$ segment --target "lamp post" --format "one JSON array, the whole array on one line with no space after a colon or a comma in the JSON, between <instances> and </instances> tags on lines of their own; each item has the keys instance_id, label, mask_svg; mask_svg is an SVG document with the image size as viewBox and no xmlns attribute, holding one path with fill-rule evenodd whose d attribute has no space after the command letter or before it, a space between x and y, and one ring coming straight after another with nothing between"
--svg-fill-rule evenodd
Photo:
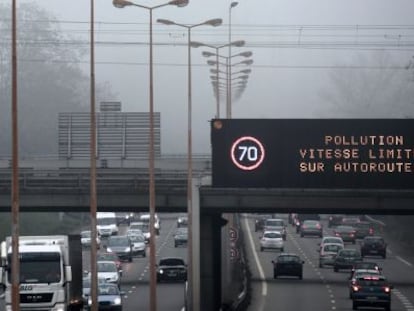
<instances>
[{"instance_id":1,"label":"lamp post","mask_svg":"<svg viewBox=\"0 0 414 311\"><path fill-rule=\"evenodd\" d=\"M230 3L229 10L229 36L228 41L231 42L231 26L232 24L231 19L231 15L232 9L238 5L238 2L234 1ZM226 116L227 118L231 118L231 86L229 82L228 91L228 96L227 109ZM228 55L229 58L227 59L229 60L228 67L228 78L232 77L231 76L231 66L230 62L231 52L231 46L229 46Z\"/></svg>"},{"instance_id":2,"label":"lamp post","mask_svg":"<svg viewBox=\"0 0 414 311\"><path fill-rule=\"evenodd\" d=\"M191 42L192 47L199 48L197 47L203 46L215 49L216 53L215 52L217 62L216 66L217 74L217 78L219 75L219 50L222 48L231 46L240 47L244 46L245 42L244 40L237 40L239 41L234 41L227 44L221 45L212 45L199 42ZM216 96L216 118L220 118L220 100L219 96ZM218 94L217 89L216 92ZM203 54L204 56L204 51Z\"/></svg>"},{"instance_id":3,"label":"lamp post","mask_svg":"<svg viewBox=\"0 0 414 311\"><path fill-rule=\"evenodd\" d=\"M17 28L16 24L17 17L16 0L13 0L12 5L12 95L11 105L12 131L12 180L11 199L12 221L12 282L12 289L11 300L12 310L19 311L20 309L20 296L19 292L20 276L20 264L18 252L19 245L18 241L19 237L19 214L20 210L19 195L19 186L18 143L18 117L17 82L18 84L17 75Z\"/></svg>"},{"instance_id":4,"label":"lamp post","mask_svg":"<svg viewBox=\"0 0 414 311\"><path fill-rule=\"evenodd\" d=\"M155 220L155 187L154 164L154 112L153 105L154 107L153 84L153 33L152 29L153 21L152 14L153 16L153 10L170 5L174 5L178 7L183 7L188 4L188 0L173 0L166 3L151 7L137 4L126 0L113 0L113 5L118 8L123 8L126 6L133 6L145 9L149 11L149 128L149 152L148 156L149 160L149 197L150 219L150 251L149 258L150 290L150 311L156 311L156 283L155 240L155 230L154 226Z\"/></svg>"},{"instance_id":5,"label":"lamp post","mask_svg":"<svg viewBox=\"0 0 414 311\"><path fill-rule=\"evenodd\" d=\"M187 113L188 123L188 134L187 136L188 140L187 145L188 149L187 154L188 157L187 162L188 166L187 179L187 202L188 224L188 267L189 291L190 295L189 304L189 310L193 310L195 304L193 292L194 288L193 279L194 276L193 271L193 224L192 180L192 96L191 73L191 30L196 27L207 25L215 27L222 24L222 19L217 18L215 19L211 19L201 23L191 25L178 23L165 19L158 19L157 22L166 25L175 25L187 29L188 43L187 42L188 50L188 64L187 68L188 72L188 109Z\"/></svg>"},{"instance_id":6,"label":"lamp post","mask_svg":"<svg viewBox=\"0 0 414 311\"><path fill-rule=\"evenodd\" d=\"M95 101L95 71L94 38L94 0L90 0L90 56L90 207L91 229L91 255L90 259L91 273L91 311L98 311L97 298L98 293L97 288L97 244L96 240L97 236L97 231L96 227L97 223L96 219L97 209L97 195L96 172L96 124Z\"/></svg>"}]
</instances>

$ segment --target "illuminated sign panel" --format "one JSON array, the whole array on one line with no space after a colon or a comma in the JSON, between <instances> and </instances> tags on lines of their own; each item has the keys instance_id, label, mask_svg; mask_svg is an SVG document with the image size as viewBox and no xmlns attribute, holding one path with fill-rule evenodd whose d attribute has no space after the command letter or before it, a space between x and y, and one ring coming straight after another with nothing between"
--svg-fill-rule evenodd
<instances>
[{"instance_id":1,"label":"illuminated sign panel","mask_svg":"<svg viewBox=\"0 0 414 311\"><path fill-rule=\"evenodd\" d=\"M214 119L211 124L213 187L304 188L414 189L414 120L408 119Z\"/></svg>"}]
</instances>

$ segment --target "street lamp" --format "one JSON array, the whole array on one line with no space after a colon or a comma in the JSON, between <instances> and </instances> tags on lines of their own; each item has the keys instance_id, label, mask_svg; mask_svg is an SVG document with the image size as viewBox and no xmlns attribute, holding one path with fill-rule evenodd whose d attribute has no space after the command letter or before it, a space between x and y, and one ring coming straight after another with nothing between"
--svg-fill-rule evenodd
<instances>
[{"instance_id":1,"label":"street lamp","mask_svg":"<svg viewBox=\"0 0 414 311\"><path fill-rule=\"evenodd\" d=\"M122 0L113 0L113 5L118 8L123 8L126 6L133 6L145 9L149 11L149 128L149 156L148 154L149 162L149 198L150 220L150 249L149 258L150 290L150 311L156 311L156 268L155 255L156 257L155 248L155 230L154 226L155 222L155 187L154 164L154 117L153 74L153 33L152 29L153 21L152 14L153 16L153 10L159 8L170 5L174 5L178 7L183 7L188 4L188 0L173 0L166 3L151 7L137 4L130 1Z\"/></svg>"},{"instance_id":2,"label":"street lamp","mask_svg":"<svg viewBox=\"0 0 414 311\"><path fill-rule=\"evenodd\" d=\"M199 42L191 42L192 47L198 48L199 47L203 46L215 49L216 53L212 55L216 55L217 59L216 69L217 71L217 77L219 74L219 50L222 48L231 46L240 47L244 46L245 42L244 40L238 40L222 45L212 45ZM216 118L220 118L220 97L216 95ZM217 89L216 92L217 94Z\"/></svg>"},{"instance_id":3,"label":"street lamp","mask_svg":"<svg viewBox=\"0 0 414 311\"><path fill-rule=\"evenodd\" d=\"M166 25L175 25L187 29L188 36L188 41L187 45L188 49L188 111L187 119L188 117L188 152L187 157L188 155L187 193L187 202L188 224L188 259L189 291L190 295L189 304L189 310L193 310L194 301L196 297L198 303L199 293L194 297L194 290L193 259L193 240L192 235L193 225L192 194L192 97L191 74L191 30L196 27L203 26L203 25L216 27L222 24L222 19L218 18L213 19L200 23L191 25L178 23L170 20L162 19L157 19L157 22Z\"/></svg>"},{"instance_id":4,"label":"street lamp","mask_svg":"<svg viewBox=\"0 0 414 311\"><path fill-rule=\"evenodd\" d=\"M238 5L238 2L236 1L232 1L229 7L229 36L228 41L231 42L231 28L232 24L231 19L231 15L232 9ZM227 118L231 118L231 86L229 83L228 92L228 96L229 96L227 104ZM229 61L228 66L229 66L228 71L228 78L230 78L231 74L231 65ZM228 54L229 60L230 62L231 52L231 46L229 46Z\"/></svg>"}]
</instances>

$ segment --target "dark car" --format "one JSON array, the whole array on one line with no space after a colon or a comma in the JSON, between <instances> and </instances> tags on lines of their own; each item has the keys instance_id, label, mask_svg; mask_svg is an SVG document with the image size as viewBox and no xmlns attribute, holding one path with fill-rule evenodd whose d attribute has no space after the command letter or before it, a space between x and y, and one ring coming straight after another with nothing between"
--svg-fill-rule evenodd
<instances>
[{"instance_id":1,"label":"dark car","mask_svg":"<svg viewBox=\"0 0 414 311\"><path fill-rule=\"evenodd\" d=\"M188 243L188 232L187 228L179 228L176 232L174 236L174 247L182 246L186 246Z\"/></svg>"},{"instance_id":2,"label":"dark car","mask_svg":"<svg viewBox=\"0 0 414 311\"><path fill-rule=\"evenodd\" d=\"M374 234L374 229L372 223L371 223L367 221L361 221L353 225L354 229L355 227L355 237L358 239L362 239L366 237Z\"/></svg>"},{"instance_id":3,"label":"dark car","mask_svg":"<svg viewBox=\"0 0 414 311\"><path fill-rule=\"evenodd\" d=\"M122 297L125 293L120 291L117 285L108 283L98 284L98 293L97 297L98 305L98 311L122 311ZM88 310L91 310L92 300L90 297L88 300Z\"/></svg>"},{"instance_id":4,"label":"dark car","mask_svg":"<svg viewBox=\"0 0 414 311\"><path fill-rule=\"evenodd\" d=\"M302 280L303 276L303 266L304 262L297 254L289 253L281 253L276 259L272 261L273 265L273 276L275 279L281 276L295 276Z\"/></svg>"},{"instance_id":5,"label":"dark car","mask_svg":"<svg viewBox=\"0 0 414 311\"><path fill-rule=\"evenodd\" d=\"M132 262L134 256L133 251L133 246L131 241L129 237L125 235L126 236L110 236L107 241L106 249L108 252L112 252L117 254L120 259L124 259L130 261L128 262Z\"/></svg>"},{"instance_id":6,"label":"dark car","mask_svg":"<svg viewBox=\"0 0 414 311\"><path fill-rule=\"evenodd\" d=\"M351 226L339 225L341 226L337 226L334 230L334 235L338 237L341 237L344 242L350 242L354 244L356 243L355 230L355 228Z\"/></svg>"},{"instance_id":7,"label":"dark car","mask_svg":"<svg viewBox=\"0 0 414 311\"><path fill-rule=\"evenodd\" d=\"M323 234L323 230L322 226L320 222L316 220L304 220L300 228L300 236L303 237L309 235L314 236L318 236L322 238Z\"/></svg>"},{"instance_id":8,"label":"dark car","mask_svg":"<svg viewBox=\"0 0 414 311\"><path fill-rule=\"evenodd\" d=\"M343 249L338 252L334 262L333 267L334 271L337 272L341 269L352 269L357 262L361 262L362 260L361 254L360 254L359 250L353 249Z\"/></svg>"},{"instance_id":9,"label":"dark car","mask_svg":"<svg viewBox=\"0 0 414 311\"><path fill-rule=\"evenodd\" d=\"M361 254L363 257L368 255L375 256L382 256L380 257L386 258L386 253L387 245L384 240L381 236L368 236L363 239L361 246Z\"/></svg>"},{"instance_id":10,"label":"dark car","mask_svg":"<svg viewBox=\"0 0 414 311\"><path fill-rule=\"evenodd\" d=\"M297 214L297 216L295 222L296 229L296 233L300 233L300 228L302 224L305 220L315 220L320 221L320 215L318 214Z\"/></svg>"},{"instance_id":11,"label":"dark car","mask_svg":"<svg viewBox=\"0 0 414 311\"><path fill-rule=\"evenodd\" d=\"M382 307L387 311L391 311L391 290L393 286L389 284L386 278L382 274L377 276L362 276L357 278L354 285L352 287L352 299L353 303L352 306L353 310L357 310L360 307Z\"/></svg>"},{"instance_id":12,"label":"dark car","mask_svg":"<svg viewBox=\"0 0 414 311\"><path fill-rule=\"evenodd\" d=\"M353 269L350 276L348 286L349 284L349 298L353 299L354 287L354 286L357 282L358 278L362 277L371 276L378 276L381 274L379 270L373 269L357 269L355 270Z\"/></svg>"},{"instance_id":13,"label":"dark car","mask_svg":"<svg viewBox=\"0 0 414 311\"><path fill-rule=\"evenodd\" d=\"M340 225L342 224L342 220L344 217L344 215L330 215L328 219L328 226L329 228Z\"/></svg>"},{"instance_id":14,"label":"dark car","mask_svg":"<svg viewBox=\"0 0 414 311\"><path fill-rule=\"evenodd\" d=\"M376 262L366 261L359 261L361 262L356 262L351 270L351 278L352 276L354 271L357 270L365 269L368 270L375 270L381 272L382 270L382 269Z\"/></svg>"},{"instance_id":15,"label":"dark car","mask_svg":"<svg viewBox=\"0 0 414 311\"><path fill-rule=\"evenodd\" d=\"M168 257L160 259L158 266L157 267L157 282L166 281L187 281L187 266L182 258L176 257Z\"/></svg>"}]
</instances>

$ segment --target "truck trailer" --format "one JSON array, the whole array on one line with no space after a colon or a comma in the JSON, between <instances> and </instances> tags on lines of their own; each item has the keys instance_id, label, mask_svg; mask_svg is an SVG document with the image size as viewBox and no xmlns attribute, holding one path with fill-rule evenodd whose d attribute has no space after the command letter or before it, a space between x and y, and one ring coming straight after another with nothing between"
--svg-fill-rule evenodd
<instances>
[{"instance_id":1,"label":"truck trailer","mask_svg":"<svg viewBox=\"0 0 414 311\"><path fill-rule=\"evenodd\" d=\"M79 235L55 235L51 236L19 236L19 242L20 282L19 286L20 310L59 311L79 311L83 309L82 288L82 248ZM12 246L11 237L7 237L1 244L0 284L4 286L5 290L5 311L12 311Z\"/></svg>"}]
</instances>

